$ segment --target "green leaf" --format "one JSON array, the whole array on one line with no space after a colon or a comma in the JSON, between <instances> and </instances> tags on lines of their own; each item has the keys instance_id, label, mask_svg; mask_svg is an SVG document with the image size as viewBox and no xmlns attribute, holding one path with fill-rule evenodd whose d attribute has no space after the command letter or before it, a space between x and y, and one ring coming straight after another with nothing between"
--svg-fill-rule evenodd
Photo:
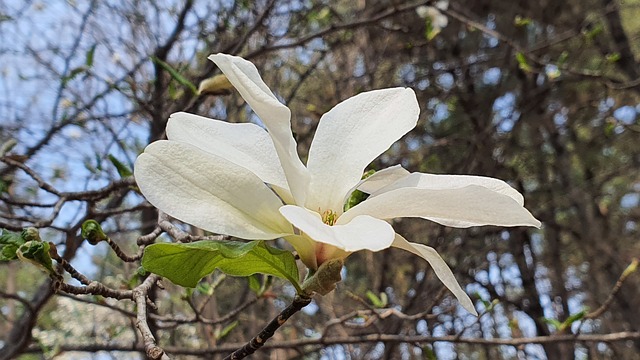
<instances>
[{"instance_id":1,"label":"green leaf","mask_svg":"<svg viewBox=\"0 0 640 360\"><path fill-rule=\"evenodd\" d=\"M65 85L70 81L72 80L78 75L85 72L88 69L83 65L84 66L77 67L71 70L67 76L62 77L62 84Z\"/></svg>"},{"instance_id":2,"label":"green leaf","mask_svg":"<svg viewBox=\"0 0 640 360\"><path fill-rule=\"evenodd\" d=\"M211 284L202 282L204 283L198 283L196 287L196 290L202 294L205 295L210 296L213 294L214 290L213 286L211 286Z\"/></svg>"},{"instance_id":3,"label":"green leaf","mask_svg":"<svg viewBox=\"0 0 640 360\"><path fill-rule=\"evenodd\" d=\"M517 15L514 20L514 25L518 27L522 27L524 26L531 25L533 22L532 18L524 17Z\"/></svg>"},{"instance_id":4,"label":"green leaf","mask_svg":"<svg viewBox=\"0 0 640 360\"><path fill-rule=\"evenodd\" d=\"M556 63L559 67L564 65L568 59L569 57L569 52L565 50L560 54Z\"/></svg>"},{"instance_id":5,"label":"green leaf","mask_svg":"<svg viewBox=\"0 0 640 360\"><path fill-rule=\"evenodd\" d=\"M552 326L555 330L561 330L562 326L562 323L555 319L551 318L543 318L543 321L548 324Z\"/></svg>"},{"instance_id":6,"label":"green leaf","mask_svg":"<svg viewBox=\"0 0 640 360\"><path fill-rule=\"evenodd\" d=\"M519 67L522 71L527 72L532 72L532 68L528 63L525 55L521 52L517 52L516 55L516 59L519 65Z\"/></svg>"},{"instance_id":7,"label":"green leaf","mask_svg":"<svg viewBox=\"0 0 640 360\"><path fill-rule=\"evenodd\" d=\"M94 62L94 57L97 44L96 46L95 44L87 51L86 56L85 64L87 68L93 67L92 66Z\"/></svg>"},{"instance_id":8,"label":"green leaf","mask_svg":"<svg viewBox=\"0 0 640 360\"><path fill-rule=\"evenodd\" d=\"M569 328L576 321L583 319L587 312L584 310L569 316L560 326L558 330L563 331Z\"/></svg>"},{"instance_id":9,"label":"green leaf","mask_svg":"<svg viewBox=\"0 0 640 360\"><path fill-rule=\"evenodd\" d=\"M425 31L424 36L427 41L430 41L434 39L440 32L440 30L435 28L433 25L432 19L428 17L425 20Z\"/></svg>"},{"instance_id":10,"label":"green leaf","mask_svg":"<svg viewBox=\"0 0 640 360\"><path fill-rule=\"evenodd\" d=\"M16 254L21 260L29 262L35 265L46 272L53 275L56 273L53 267L53 263L49 253L50 247L49 243L41 241L27 241L18 248Z\"/></svg>"},{"instance_id":11,"label":"green leaf","mask_svg":"<svg viewBox=\"0 0 640 360\"><path fill-rule=\"evenodd\" d=\"M349 209L366 200L370 195L359 190L355 189L350 195L348 199L345 203L343 209L345 212ZM375 170L371 169L363 174L362 180L366 179L375 173Z\"/></svg>"},{"instance_id":12,"label":"green leaf","mask_svg":"<svg viewBox=\"0 0 640 360\"><path fill-rule=\"evenodd\" d=\"M121 162L116 158L113 155L109 154L108 157L116 169L121 178L126 178L132 176L133 174L132 170L127 166Z\"/></svg>"},{"instance_id":13,"label":"green leaf","mask_svg":"<svg viewBox=\"0 0 640 360\"><path fill-rule=\"evenodd\" d=\"M607 121L604 126L603 129L605 136L610 137L614 135L615 134L615 130L617 125L615 121Z\"/></svg>"},{"instance_id":14,"label":"green leaf","mask_svg":"<svg viewBox=\"0 0 640 360\"><path fill-rule=\"evenodd\" d=\"M182 85L186 87L191 91L193 95L198 95L198 90L194 84L184 77L169 64L156 57L151 57L152 61L157 64L170 74L173 78L175 80Z\"/></svg>"},{"instance_id":15,"label":"green leaf","mask_svg":"<svg viewBox=\"0 0 640 360\"><path fill-rule=\"evenodd\" d=\"M218 269L230 275L246 277L258 273L273 275L290 281L299 293L301 292L298 270L294 257L290 252L266 246L264 241L254 241L246 243L231 241L200 241L191 243L152 244L146 248L142 259L142 266L148 271L167 278L176 284L186 287L195 287L203 277Z\"/></svg>"},{"instance_id":16,"label":"green leaf","mask_svg":"<svg viewBox=\"0 0 640 360\"><path fill-rule=\"evenodd\" d=\"M423 356L425 360L437 360L437 356L431 347L432 346L426 345L422 347L423 355Z\"/></svg>"},{"instance_id":17,"label":"green leaf","mask_svg":"<svg viewBox=\"0 0 640 360\"><path fill-rule=\"evenodd\" d=\"M262 283L256 274L247 277L248 283L250 290L257 294L259 297L260 293L261 295Z\"/></svg>"},{"instance_id":18,"label":"green leaf","mask_svg":"<svg viewBox=\"0 0 640 360\"><path fill-rule=\"evenodd\" d=\"M604 27L602 23L598 23L594 24L590 24L592 25L590 27L589 25L585 31L583 31L584 36L589 40L592 40L597 37L604 32Z\"/></svg>"},{"instance_id":19,"label":"green leaf","mask_svg":"<svg viewBox=\"0 0 640 360\"><path fill-rule=\"evenodd\" d=\"M384 308L388 303L388 298L386 294L387 293L382 292L381 291L380 296L376 295L376 294L369 290L367 290L366 295L367 297L374 307L379 308Z\"/></svg>"},{"instance_id":20,"label":"green leaf","mask_svg":"<svg viewBox=\"0 0 640 360\"><path fill-rule=\"evenodd\" d=\"M217 340L220 340L224 338L239 324L238 320L236 320L231 323L223 328L218 332L216 332L215 336Z\"/></svg>"},{"instance_id":21,"label":"green leaf","mask_svg":"<svg viewBox=\"0 0 640 360\"><path fill-rule=\"evenodd\" d=\"M621 55L617 52L612 53L608 54L607 54L605 58L608 62L613 63L614 63L620 60L621 59Z\"/></svg>"},{"instance_id":22,"label":"green leaf","mask_svg":"<svg viewBox=\"0 0 640 360\"><path fill-rule=\"evenodd\" d=\"M16 252L21 245L25 243L25 241L20 234L12 232L2 229L2 233L0 235L0 261L5 261L16 260L17 256Z\"/></svg>"}]
</instances>

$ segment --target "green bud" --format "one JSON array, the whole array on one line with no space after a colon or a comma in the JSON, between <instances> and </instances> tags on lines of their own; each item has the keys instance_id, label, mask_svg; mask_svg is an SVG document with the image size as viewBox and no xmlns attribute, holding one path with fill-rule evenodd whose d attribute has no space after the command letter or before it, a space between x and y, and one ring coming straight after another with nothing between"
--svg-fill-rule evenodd
<instances>
[{"instance_id":1,"label":"green bud","mask_svg":"<svg viewBox=\"0 0 640 360\"><path fill-rule=\"evenodd\" d=\"M16 146L18 142L14 139L10 139L3 143L0 147L0 156L4 156L5 155L9 152Z\"/></svg>"},{"instance_id":2,"label":"green bud","mask_svg":"<svg viewBox=\"0 0 640 360\"><path fill-rule=\"evenodd\" d=\"M219 74L204 80L199 84L198 93L200 94L221 95L229 93L234 87L228 79L225 74Z\"/></svg>"},{"instance_id":3,"label":"green bud","mask_svg":"<svg viewBox=\"0 0 640 360\"><path fill-rule=\"evenodd\" d=\"M86 239L90 244L95 245L102 241L104 241L108 239L107 235L103 231L101 227L97 221L93 220L88 220L83 223L82 227L81 232L82 237Z\"/></svg>"},{"instance_id":4,"label":"green bud","mask_svg":"<svg viewBox=\"0 0 640 360\"><path fill-rule=\"evenodd\" d=\"M40 237L38 229L33 227L28 227L30 228L26 228L22 231L21 236L24 240L26 242L30 241L34 241L41 242L42 241Z\"/></svg>"},{"instance_id":5,"label":"green bud","mask_svg":"<svg viewBox=\"0 0 640 360\"><path fill-rule=\"evenodd\" d=\"M637 271L638 263L639 262L637 258L634 258L632 261L624 271L621 277L625 277L625 278L636 271Z\"/></svg>"}]
</instances>

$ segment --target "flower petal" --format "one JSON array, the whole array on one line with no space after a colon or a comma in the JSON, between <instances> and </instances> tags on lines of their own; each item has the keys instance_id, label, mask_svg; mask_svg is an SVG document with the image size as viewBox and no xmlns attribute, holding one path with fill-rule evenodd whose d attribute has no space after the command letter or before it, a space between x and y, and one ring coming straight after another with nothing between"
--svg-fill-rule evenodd
<instances>
[{"instance_id":1,"label":"flower petal","mask_svg":"<svg viewBox=\"0 0 640 360\"><path fill-rule=\"evenodd\" d=\"M341 224L349 221L357 216L368 215L381 219L390 219L398 217L419 217L434 221L446 226L459 227L465 227L487 225L510 226L529 226L540 227L541 223L532 216L527 210L511 197L478 185L470 185L460 188L425 189L414 187L405 187L388 191L375 196L371 196L366 200L350 209L339 217L337 223Z\"/></svg>"},{"instance_id":2,"label":"flower petal","mask_svg":"<svg viewBox=\"0 0 640 360\"><path fill-rule=\"evenodd\" d=\"M288 187L298 204L304 204L309 176L306 168L297 154L297 145L292 133L290 120L291 116L290 110L277 99L261 78L255 65L239 57L223 54L216 54L209 57L220 69L239 92L244 99L263 122L270 134L288 182Z\"/></svg>"},{"instance_id":3,"label":"flower petal","mask_svg":"<svg viewBox=\"0 0 640 360\"><path fill-rule=\"evenodd\" d=\"M401 179L407 177L410 173L400 165L395 165L376 172L367 178L363 180L357 185L357 189L368 194L372 194L381 189L396 182Z\"/></svg>"},{"instance_id":4,"label":"flower petal","mask_svg":"<svg viewBox=\"0 0 640 360\"><path fill-rule=\"evenodd\" d=\"M331 210L341 212L344 200L349 191L357 185L366 166L378 156L388 149L391 145L416 125L419 112L419 108L414 91L407 88L393 88L362 93L342 102L322 116L309 152L308 165L310 176L309 190L305 207L313 209Z\"/></svg>"},{"instance_id":5,"label":"flower petal","mask_svg":"<svg viewBox=\"0 0 640 360\"><path fill-rule=\"evenodd\" d=\"M265 130L257 125L249 123L230 123L183 112L179 112L171 115L167 125L166 132L169 140L187 143L207 152L224 158L251 171L266 183L287 189L287 182L270 136Z\"/></svg>"},{"instance_id":6,"label":"flower petal","mask_svg":"<svg viewBox=\"0 0 640 360\"><path fill-rule=\"evenodd\" d=\"M296 251L301 261L310 269L316 270L318 267L315 251L316 249L316 242L309 238L305 236L301 235L290 235L283 238L296 250Z\"/></svg>"},{"instance_id":7,"label":"flower petal","mask_svg":"<svg viewBox=\"0 0 640 360\"><path fill-rule=\"evenodd\" d=\"M170 215L182 221L212 232L250 239L272 239L293 233L292 227L277 211L282 204L279 198L255 175L249 170L219 156L204 152L196 147L183 143L171 141L157 141L148 146L135 163L135 177L141 191L150 203Z\"/></svg>"},{"instance_id":8,"label":"flower petal","mask_svg":"<svg viewBox=\"0 0 640 360\"><path fill-rule=\"evenodd\" d=\"M474 304L466 293L460 286L455 278L454 274L446 263L434 248L422 244L409 242L397 233L392 245L392 247L403 249L419 256L429 262L436 275L440 280L454 295L465 309L471 313L477 316L478 314L474 307Z\"/></svg>"},{"instance_id":9,"label":"flower petal","mask_svg":"<svg viewBox=\"0 0 640 360\"><path fill-rule=\"evenodd\" d=\"M285 205L280 208L280 212L286 219L312 239L319 242L331 245L349 252L353 252L366 249L366 250L377 251L388 248L391 244L394 238L395 233L391 225L384 221L365 215L354 217L350 222L340 225L335 225L331 226L323 223L319 214L301 207L290 205Z\"/></svg>"},{"instance_id":10,"label":"flower petal","mask_svg":"<svg viewBox=\"0 0 640 360\"><path fill-rule=\"evenodd\" d=\"M377 189L379 190L371 195L375 196L385 192L404 187L415 187L423 189L434 189L432 190L462 188L471 185L478 185L489 189L495 192L509 196L522 206L524 203L524 197L515 189L505 182L499 179L488 177L465 175L446 175L419 173L412 173L407 176L383 188Z\"/></svg>"}]
</instances>

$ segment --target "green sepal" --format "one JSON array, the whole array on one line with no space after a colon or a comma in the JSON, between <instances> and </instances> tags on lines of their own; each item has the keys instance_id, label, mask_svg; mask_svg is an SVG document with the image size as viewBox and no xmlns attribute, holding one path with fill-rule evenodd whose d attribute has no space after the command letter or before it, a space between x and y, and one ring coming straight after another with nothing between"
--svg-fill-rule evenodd
<instances>
[{"instance_id":1,"label":"green sepal","mask_svg":"<svg viewBox=\"0 0 640 360\"><path fill-rule=\"evenodd\" d=\"M188 287L195 287L202 278L210 274L217 269L229 275L245 277L258 273L276 276L290 281L297 291L301 293L301 288L298 282L299 277L297 265L294 257L290 252L267 246L263 241L240 242L234 241L199 241L191 243L166 243L150 245L145 249L142 260L142 266L146 270L164 277L181 286Z\"/></svg>"}]
</instances>

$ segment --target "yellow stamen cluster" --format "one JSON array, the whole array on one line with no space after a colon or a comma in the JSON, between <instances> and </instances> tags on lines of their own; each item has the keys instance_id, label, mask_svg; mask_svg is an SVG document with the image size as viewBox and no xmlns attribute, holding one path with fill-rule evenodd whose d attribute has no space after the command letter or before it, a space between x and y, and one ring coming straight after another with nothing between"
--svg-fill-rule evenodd
<instances>
[{"instance_id":1,"label":"yellow stamen cluster","mask_svg":"<svg viewBox=\"0 0 640 360\"><path fill-rule=\"evenodd\" d=\"M322 221L326 224L332 226L334 225L338 218L338 217L337 213L336 213L331 210L327 210L323 212L322 213Z\"/></svg>"}]
</instances>

